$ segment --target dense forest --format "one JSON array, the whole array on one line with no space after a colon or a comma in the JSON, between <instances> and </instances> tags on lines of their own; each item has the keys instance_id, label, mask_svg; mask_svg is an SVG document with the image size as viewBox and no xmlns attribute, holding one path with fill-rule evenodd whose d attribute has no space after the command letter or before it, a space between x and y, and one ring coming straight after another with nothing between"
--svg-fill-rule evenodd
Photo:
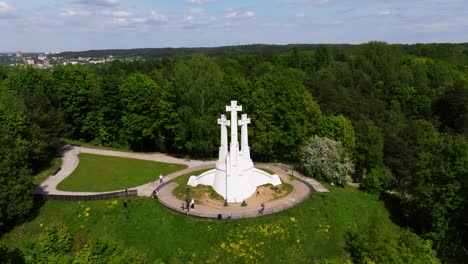
<instances>
[{"instance_id":1,"label":"dense forest","mask_svg":"<svg viewBox=\"0 0 468 264\"><path fill-rule=\"evenodd\" d=\"M219 144L219 128L216 121L230 100L237 100L252 120L250 135L252 157L256 161L279 161L295 164L306 173L326 179L324 174L301 166L304 147L316 145L323 137L337 143L352 165L351 178L366 191L381 194L397 224L409 228L425 239L430 240L440 259L447 261L467 258L468 247L468 44L389 45L380 41L358 45L261 46L220 48L214 52L187 55L184 49L174 55L127 62L116 61L98 66L71 65L54 67L50 72L27 67L4 68L0 70L0 226L7 228L29 217L34 206L32 176L57 155L62 138L137 151L159 151L201 158L215 158Z\"/></svg>"}]
</instances>

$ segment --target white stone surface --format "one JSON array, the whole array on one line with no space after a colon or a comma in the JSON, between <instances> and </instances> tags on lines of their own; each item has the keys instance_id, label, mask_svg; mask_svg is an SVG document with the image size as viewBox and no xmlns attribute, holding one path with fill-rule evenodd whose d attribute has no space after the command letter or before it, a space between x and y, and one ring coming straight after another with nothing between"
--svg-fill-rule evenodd
<instances>
[{"instance_id":1,"label":"white stone surface","mask_svg":"<svg viewBox=\"0 0 468 264\"><path fill-rule=\"evenodd\" d=\"M248 143L248 134L247 125L251 123L246 114L241 115L241 120L237 120L237 112L242 111L242 106L238 106L236 101L231 101L231 105L226 107L226 111L231 112L231 120L227 120L225 115L222 115L218 122L221 127L221 144L219 150L219 156L215 169L206 172L198 176L191 176L187 185L196 186L199 184L212 186L214 190L225 198L230 203L239 203L254 194L258 186L269 183L275 185L281 184L281 180L277 174L271 175L261 170L254 168L253 163L250 157L250 149ZM228 152L228 143L227 126L231 127L231 139ZM241 126L241 149L239 149L238 134L238 125Z\"/></svg>"}]
</instances>

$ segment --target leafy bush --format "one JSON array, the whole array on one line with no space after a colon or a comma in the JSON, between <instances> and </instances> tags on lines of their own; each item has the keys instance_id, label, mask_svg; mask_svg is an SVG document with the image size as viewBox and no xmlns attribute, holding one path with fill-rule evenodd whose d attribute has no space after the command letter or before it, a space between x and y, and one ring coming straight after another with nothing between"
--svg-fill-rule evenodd
<instances>
[{"instance_id":1,"label":"leafy bush","mask_svg":"<svg viewBox=\"0 0 468 264\"><path fill-rule=\"evenodd\" d=\"M392 185L393 181L393 177L391 171L386 167L380 167L373 169L367 176L367 177L362 180L362 184L361 186L368 191L372 193L379 193L385 190L388 190Z\"/></svg>"},{"instance_id":2,"label":"leafy bush","mask_svg":"<svg viewBox=\"0 0 468 264\"><path fill-rule=\"evenodd\" d=\"M397 237L391 230L386 230L382 222L375 217L371 217L369 227L364 230L349 232L346 238L346 248L349 252L354 263L419 263L441 263L436 255L436 251L432 249L432 242L429 240L425 240L405 228Z\"/></svg>"},{"instance_id":3,"label":"leafy bush","mask_svg":"<svg viewBox=\"0 0 468 264\"><path fill-rule=\"evenodd\" d=\"M354 165L343 148L341 143L327 138L321 138L317 136L314 136L307 142L305 147L303 147L301 161L307 175L312 176L319 172L327 180L332 181L336 180L341 186L351 181L351 176L354 172Z\"/></svg>"},{"instance_id":4,"label":"leafy bush","mask_svg":"<svg viewBox=\"0 0 468 264\"><path fill-rule=\"evenodd\" d=\"M24 257L25 263L72 263L76 264L85 263L147 263L147 258L132 248L122 248L115 244L98 240L89 241L82 246L82 241L77 241L77 246L75 252L72 251L74 243L74 239L66 226L55 226L45 230L40 236L38 241L29 241L24 250ZM0 246L0 253L2 253L2 249ZM6 261L10 260L7 257Z\"/></svg>"}]
</instances>

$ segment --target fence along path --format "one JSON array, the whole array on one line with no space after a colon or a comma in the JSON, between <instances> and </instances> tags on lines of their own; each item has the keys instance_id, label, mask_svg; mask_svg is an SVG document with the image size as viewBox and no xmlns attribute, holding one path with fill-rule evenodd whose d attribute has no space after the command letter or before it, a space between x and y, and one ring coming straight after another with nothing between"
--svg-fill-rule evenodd
<instances>
[{"instance_id":1,"label":"fence along path","mask_svg":"<svg viewBox=\"0 0 468 264\"><path fill-rule=\"evenodd\" d=\"M159 198L161 203L174 210L182 211L182 201L172 196L172 190L178 185L175 183L169 183L169 181L181 175L203 169L213 168L216 161L187 160L174 157L164 154L151 154L127 152L68 145L64 147L62 154L62 165L61 170L54 175L50 176L37 188L36 193L55 200L89 200L108 199L125 196L150 196L155 189L159 189ZM74 171L79 164L78 153L84 153L155 161L162 162L184 164L188 166L188 168L164 176L164 181L161 185L158 180L129 189L109 192L74 192L57 190L57 185ZM311 191L324 192L328 192L328 190L315 180L304 176L297 172L292 170L288 165L276 163L261 163L255 165L258 167L271 169L281 177L283 181L287 181L295 187L295 192L281 199L265 203L266 207L264 213L265 215L286 209L296 205L304 200L309 196ZM238 206L215 208L199 205L196 210L189 214L204 217L218 217L218 214L223 214L232 213L232 218L249 217L253 217L258 216L258 208L251 208ZM289 181L288 170L293 173L300 179L296 181Z\"/></svg>"}]
</instances>

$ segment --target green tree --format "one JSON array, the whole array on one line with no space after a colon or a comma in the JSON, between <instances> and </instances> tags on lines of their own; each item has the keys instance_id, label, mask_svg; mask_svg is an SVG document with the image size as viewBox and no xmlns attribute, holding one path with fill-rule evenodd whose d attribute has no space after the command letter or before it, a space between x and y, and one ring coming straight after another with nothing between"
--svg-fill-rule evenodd
<instances>
[{"instance_id":1,"label":"green tree","mask_svg":"<svg viewBox=\"0 0 468 264\"><path fill-rule=\"evenodd\" d=\"M326 138L322 138L315 136L308 140L306 144L302 149L301 163L307 175L312 176L319 174L329 181L336 181L341 185L351 182L351 176L354 172L354 165L348 157L341 144L342 143Z\"/></svg>"},{"instance_id":2,"label":"green tree","mask_svg":"<svg viewBox=\"0 0 468 264\"><path fill-rule=\"evenodd\" d=\"M362 177L366 176L368 171L374 168L383 164L383 153L384 139L380 128L375 125L373 121L372 121L366 117L364 117L353 123L356 131L356 163L357 167L361 173Z\"/></svg>"},{"instance_id":3,"label":"green tree","mask_svg":"<svg viewBox=\"0 0 468 264\"><path fill-rule=\"evenodd\" d=\"M462 183L466 178L468 174L468 143L466 138L458 136L442 135L434 133L426 137L420 137L418 140L418 153L414 175L411 179L411 188L407 191L413 198L410 202L413 206L410 213L418 220L417 223L419 229L427 237L434 241L440 255L444 257L455 255L457 251L457 246L461 241L461 234L457 229L457 223L462 217L464 198ZM462 228L461 224L458 228Z\"/></svg>"},{"instance_id":4,"label":"green tree","mask_svg":"<svg viewBox=\"0 0 468 264\"><path fill-rule=\"evenodd\" d=\"M98 88L95 75L87 68L81 65L70 65L68 66L55 67L53 72L54 90L54 102L63 118L65 125L66 136L76 139L80 139L91 140L90 135L83 135L82 132L83 125L88 113L92 111L91 95L96 94Z\"/></svg>"},{"instance_id":5,"label":"green tree","mask_svg":"<svg viewBox=\"0 0 468 264\"><path fill-rule=\"evenodd\" d=\"M46 142L41 140L39 134L39 129L28 120L27 115L27 110L22 101L10 91L0 89L0 169L0 225L8 226L15 223L19 222L27 217L33 208L33 198L34 186L32 182L31 171L31 163L36 157L42 153L46 146Z\"/></svg>"},{"instance_id":6,"label":"green tree","mask_svg":"<svg viewBox=\"0 0 468 264\"><path fill-rule=\"evenodd\" d=\"M297 146L302 144L306 138L312 134L312 128L321 114L318 106L313 99L311 95L307 93L302 83L305 78L302 72L292 69L273 67L271 65L265 67L268 71L257 79L254 84L250 107L250 114L252 118L252 137L251 141L252 151L255 156L262 160L297 160L300 155Z\"/></svg>"},{"instance_id":7,"label":"green tree","mask_svg":"<svg viewBox=\"0 0 468 264\"><path fill-rule=\"evenodd\" d=\"M328 116L322 115L318 120L314 132L317 136L322 137L326 137L340 142L348 152L349 154L353 155L356 145L355 132L351 121L342 115L334 116Z\"/></svg>"},{"instance_id":8,"label":"green tree","mask_svg":"<svg viewBox=\"0 0 468 264\"><path fill-rule=\"evenodd\" d=\"M390 189L393 183L393 177L391 172L392 171L385 167L378 167L373 169L372 169L370 173L362 180L362 184L361 186L366 190L372 193L377 193L377 194L386 190Z\"/></svg>"},{"instance_id":9,"label":"green tree","mask_svg":"<svg viewBox=\"0 0 468 264\"><path fill-rule=\"evenodd\" d=\"M390 231L385 229L381 219L372 216L369 220L369 226L362 230L349 232L346 237L346 248L350 253L353 262L358 263L402 263L411 263L418 264L429 263L436 264L441 262L437 257L436 251L432 249L432 244L430 240L424 240L405 228L397 235Z\"/></svg>"},{"instance_id":10,"label":"green tree","mask_svg":"<svg viewBox=\"0 0 468 264\"><path fill-rule=\"evenodd\" d=\"M188 152L197 155L209 155L215 153L220 140L217 136L218 127L215 122L227 103L224 99L225 95L225 89L222 85L223 77L223 73L217 64L211 59L203 55L195 55L187 60L180 60L175 65L170 90L174 92L173 101L173 106L177 116L178 123L173 131L175 134L173 137L174 147L180 151Z\"/></svg>"},{"instance_id":11,"label":"green tree","mask_svg":"<svg viewBox=\"0 0 468 264\"><path fill-rule=\"evenodd\" d=\"M5 88L11 91L22 99L26 108L27 119L37 128L40 139L45 144L43 149L36 152L33 160L31 160L31 168L35 171L49 162L50 158L56 154L55 148L57 148L62 126L61 120L50 99L52 94L51 89L52 80L50 76L41 70L30 67L18 67L12 69L9 73L7 78L3 84Z\"/></svg>"},{"instance_id":12,"label":"green tree","mask_svg":"<svg viewBox=\"0 0 468 264\"><path fill-rule=\"evenodd\" d=\"M143 74L133 74L124 81L120 87L120 94L122 109L122 119L121 140L129 145L132 149L145 150L144 147L155 147L157 124L157 119L159 112L159 102L161 99L161 90L153 80Z\"/></svg>"}]
</instances>

